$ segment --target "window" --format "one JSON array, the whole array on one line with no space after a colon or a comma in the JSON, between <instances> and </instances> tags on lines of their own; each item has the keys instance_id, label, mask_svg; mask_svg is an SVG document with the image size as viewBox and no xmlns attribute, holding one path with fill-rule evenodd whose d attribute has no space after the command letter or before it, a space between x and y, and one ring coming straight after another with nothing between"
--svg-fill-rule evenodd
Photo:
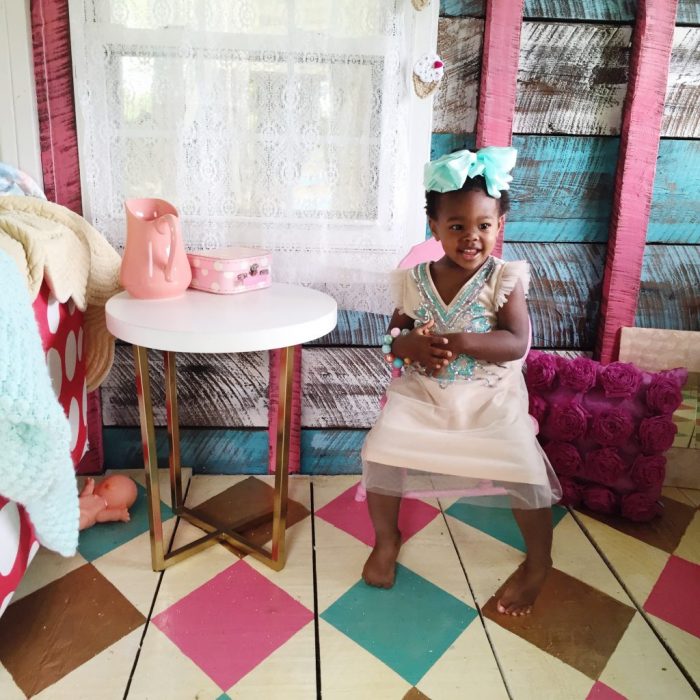
<instances>
[{"instance_id":1,"label":"window","mask_svg":"<svg viewBox=\"0 0 700 700\"><path fill-rule=\"evenodd\" d=\"M386 311L385 274L424 233L420 168L429 155L432 104L414 96L409 75L414 56L435 47L438 8L418 12L403 0L69 0L85 216L119 248L124 242L123 200L130 197L164 197L179 209L185 241L190 250L240 244L272 248L274 279L309 284L333 293L342 307Z\"/></svg>"}]
</instances>

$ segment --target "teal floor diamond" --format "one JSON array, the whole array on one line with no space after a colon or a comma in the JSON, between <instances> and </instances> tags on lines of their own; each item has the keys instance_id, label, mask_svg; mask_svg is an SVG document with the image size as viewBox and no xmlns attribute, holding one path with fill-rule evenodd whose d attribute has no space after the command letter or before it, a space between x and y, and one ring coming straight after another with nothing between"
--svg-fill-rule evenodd
<instances>
[{"instance_id":1,"label":"teal floor diamond","mask_svg":"<svg viewBox=\"0 0 700 700\"><path fill-rule=\"evenodd\" d=\"M477 611L443 590L405 567L398 565L395 586L389 590L373 588L360 581L327 609L321 617L386 664L412 685L416 684L477 616Z\"/></svg>"},{"instance_id":2,"label":"teal floor diamond","mask_svg":"<svg viewBox=\"0 0 700 700\"><path fill-rule=\"evenodd\" d=\"M87 561L91 562L136 537L149 530L146 489L136 482L137 490L137 499L129 510L130 516L130 522L120 522L98 523L90 528L80 532L78 551ZM161 502L160 507L161 517L163 522L173 517L173 513L167 505Z\"/></svg>"},{"instance_id":3,"label":"teal floor diamond","mask_svg":"<svg viewBox=\"0 0 700 700\"><path fill-rule=\"evenodd\" d=\"M527 551L522 536L511 510L509 507L492 507L475 505L471 503L457 501L446 510L447 514L523 552ZM559 506L554 506L552 510L553 528L557 525L568 512L566 508Z\"/></svg>"}]
</instances>

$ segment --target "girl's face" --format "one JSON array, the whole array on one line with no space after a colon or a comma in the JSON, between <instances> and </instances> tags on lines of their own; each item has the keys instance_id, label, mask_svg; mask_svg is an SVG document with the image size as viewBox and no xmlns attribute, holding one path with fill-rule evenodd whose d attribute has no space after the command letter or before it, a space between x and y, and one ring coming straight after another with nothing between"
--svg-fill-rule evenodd
<instances>
[{"instance_id":1,"label":"girl's face","mask_svg":"<svg viewBox=\"0 0 700 700\"><path fill-rule=\"evenodd\" d=\"M447 259L455 265L469 272L475 272L487 259L494 247L503 224L503 217L499 215L499 202L481 190L459 190L441 195L437 204L437 219L429 219L430 228L435 239L441 242Z\"/></svg>"}]
</instances>

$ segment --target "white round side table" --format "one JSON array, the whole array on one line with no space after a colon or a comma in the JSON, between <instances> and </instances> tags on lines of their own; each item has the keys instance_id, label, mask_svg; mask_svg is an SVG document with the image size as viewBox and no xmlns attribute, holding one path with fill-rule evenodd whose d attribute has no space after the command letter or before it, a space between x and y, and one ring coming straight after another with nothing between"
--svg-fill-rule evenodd
<instances>
[{"instance_id":1,"label":"white round side table","mask_svg":"<svg viewBox=\"0 0 700 700\"><path fill-rule=\"evenodd\" d=\"M159 571L220 541L252 555L276 570L284 568L291 416L292 386L295 346L318 338L330 332L336 326L337 304L330 296L304 287L274 283L268 288L235 295L218 295L192 290L175 299L157 300L137 299L122 291L106 303L107 328L116 337L134 345L136 381L147 488L152 564L154 570ZM272 542L269 551L235 532L253 524L241 522L225 526L184 505L182 491L177 396L176 352L229 353L259 351L279 349L279 414L277 422L274 498L272 514ZM164 550L154 422L151 402L148 357L148 349L163 350L167 423L169 438L169 463L173 511L206 532L203 537L167 554Z\"/></svg>"}]
</instances>

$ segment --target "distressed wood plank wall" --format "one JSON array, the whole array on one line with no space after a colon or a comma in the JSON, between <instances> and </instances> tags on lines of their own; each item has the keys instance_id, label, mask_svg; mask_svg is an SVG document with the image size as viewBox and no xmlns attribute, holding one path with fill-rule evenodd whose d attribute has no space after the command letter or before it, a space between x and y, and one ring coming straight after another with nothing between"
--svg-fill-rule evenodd
<instances>
[{"instance_id":1,"label":"distressed wood plank wall","mask_svg":"<svg viewBox=\"0 0 700 700\"><path fill-rule=\"evenodd\" d=\"M475 129L476 123L482 50L484 23L482 19L462 18L452 19L440 18L438 28L438 53L445 61L445 74L437 94L434 99L433 114L433 129L438 132L472 133Z\"/></svg>"},{"instance_id":2,"label":"distressed wood plank wall","mask_svg":"<svg viewBox=\"0 0 700 700\"><path fill-rule=\"evenodd\" d=\"M528 19L565 19L587 21L632 22L636 12L637 0L524 0L524 17ZM441 0L441 11L445 16L484 17L485 0ZM679 0L676 20L677 24L700 24L700 0Z\"/></svg>"},{"instance_id":3,"label":"distressed wood plank wall","mask_svg":"<svg viewBox=\"0 0 700 700\"><path fill-rule=\"evenodd\" d=\"M645 247L641 278L640 294L634 325L638 327L700 331L700 295L699 291L700 269L700 246L696 245L649 245Z\"/></svg>"},{"instance_id":4,"label":"distressed wood plank wall","mask_svg":"<svg viewBox=\"0 0 700 700\"><path fill-rule=\"evenodd\" d=\"M622 109L627 88L632 28L636 10L635 0L524 0L512 144L520 151L503 254L504 259L526 259L532 264L533 278L530 300L534 346L574 355L592 352L600 315L601 292L620 139ZM681 0L678 6L647 241L644 254L636 321L639 326L699 330L700 228L700 59L700 0ZM359 471L359 451L367 428L374 422L388 374L375 346L389 319L382 315L340 310L337 329L303 349L301 467L303 473L350 473ZM243 356L183 356L179 363L185 461L201 463L204 471L220 472L261 469L266 461L267 354ZM484 0L442 0L437 49L447 64L446 76L434 100L433 158L461 147L474 147L481 75L484 21ZM113 466L138 465L141 461L130 347L119 346L114 370L103 390L106 450ZM164 424L163 412L155 414L158 425Z\"/></svg>"},{"instance_id":5,"label":"distressed wood plank wall","mask_svg":"<svg viewBox=\"0 0 700 700\"><path fill-rule=\"evenodd\" d=\"M523 26L514 131L518 133L548 133L598 135L611 135L619 133L622 105L626 91L631 27L625 26L536 22L524 22Z\"/></svg>"},{"instance_id":6,"label":"distressed wood plank wall","mask_svg":"<svg viewBox=\"0 0 700 700\"><path fill-rule=\"evenodd\" d=\"M700 244L700 140L679 140L662 138L660 142L652 200L649 226L647 230L647 243Z\"/></svg>"},{"instance_id":7,"label":"distressed wood plank wall","mask_svg":"<svg viewBox=\"0 0 700 700\"><path fill-rule=\"evenodd\" d=\"M673 44L677 0L640 0L635 24L629 70L629 83L625 100L621 132L620 152L616 174L610 230L603 281L601 304L601 317L596 345L596 356L606 363L617 359L621 327L633 326L639 295L647 227L649 222L654 181L664 107L664 97L668 83L668 72Z\"/></svg>"},{"instance_id":8,"label":"distressed wood plank wall","mask_svg":"<svg viewBox=\"0 0 700 700\"><path fill-rule=\"evenodd\" d=\"M697 58L700 54L700 27L676 27L674 33L662 124L661 135L665 137L686 138L700 138L700 62Z\"/></svg>"}]
</instances>

